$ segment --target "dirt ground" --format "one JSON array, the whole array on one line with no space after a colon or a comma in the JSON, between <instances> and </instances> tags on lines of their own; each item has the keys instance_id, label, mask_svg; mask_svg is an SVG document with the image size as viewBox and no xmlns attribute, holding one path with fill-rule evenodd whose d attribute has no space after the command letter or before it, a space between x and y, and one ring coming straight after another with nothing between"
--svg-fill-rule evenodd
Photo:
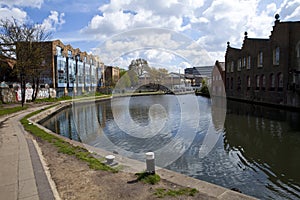
<instances>
[{"instance_id":1,"label":"dirt ground","mask_svg":"<svg viewBox=\"0 0 300 200\"><path fill-rule=\"evenodd\" d=\"M49 167L52 178L55 183L60 196L63 199L93 199L106 200L123 199L127 200L138 199L144 200L145 199L159 199L154 194L156 188L175 189L181 188L177 185L175 185L165 180L161 180L158 184L153 185L137 182L131 183L137 177L133 174L122 172L115 173L103 171L96 171L89 168L87 164L73 156L60 153L57 151L56 147L46 142L38 140L38 143ZM188 195L173 197L167 196L162 199L210 199L209 197L199 192L194 196L186 196Z\"/></svg>"}]
</instances>

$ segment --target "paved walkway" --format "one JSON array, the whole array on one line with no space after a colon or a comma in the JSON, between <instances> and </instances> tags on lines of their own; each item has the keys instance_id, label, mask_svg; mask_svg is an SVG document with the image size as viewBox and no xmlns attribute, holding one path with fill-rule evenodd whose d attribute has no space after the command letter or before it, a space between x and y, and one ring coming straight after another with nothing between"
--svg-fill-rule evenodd
<instances>
[{"instance_id":1,"label":"paved walkway","mask_svg":"<svg viewBox=\"0 0 300 200\"><path fill-rule=\"evenodd\" d=\"M24 111L4 117L0 117L0 200L34 200L43 199L41 200L55 199L42 165L33 141L25 131L19 121L23 117L27 114L33 111L34 108L30 108Z\"/></svg>"}]
</instances>

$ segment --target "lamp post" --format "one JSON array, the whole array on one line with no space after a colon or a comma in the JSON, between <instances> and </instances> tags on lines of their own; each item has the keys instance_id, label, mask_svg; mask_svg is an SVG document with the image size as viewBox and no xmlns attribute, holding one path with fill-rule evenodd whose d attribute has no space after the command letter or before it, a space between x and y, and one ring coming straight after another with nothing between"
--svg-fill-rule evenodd
<instances>
[{"instance_id":1,"label":"lamp post","mask_svg":"<svg viewBox=\"0 0 300 200\"><path fill-rule=\"evenodd\" d=\"M24 68L22 68L20 73L21 89L21 99L22 107L24 106L25 98L26 87L25 84L25 79L24 81L25 77Z\"/></svg>"}]
</instances>

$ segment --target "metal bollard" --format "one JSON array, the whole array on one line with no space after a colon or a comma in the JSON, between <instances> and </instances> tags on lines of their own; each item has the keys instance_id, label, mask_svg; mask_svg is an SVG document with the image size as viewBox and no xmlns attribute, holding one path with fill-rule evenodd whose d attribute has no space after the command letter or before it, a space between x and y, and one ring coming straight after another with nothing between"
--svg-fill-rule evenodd
<instances>
[{"instance_id":1,"label":"metal bollard","mask_svg":"<svg viewBox=\"0 0 300 200\"><path fill-rule=\"evenodd\" d=\"M146 155L146 172L151 174L155 174L155 163L154 152L147 152Z\"/></svg>"}]
</instances>

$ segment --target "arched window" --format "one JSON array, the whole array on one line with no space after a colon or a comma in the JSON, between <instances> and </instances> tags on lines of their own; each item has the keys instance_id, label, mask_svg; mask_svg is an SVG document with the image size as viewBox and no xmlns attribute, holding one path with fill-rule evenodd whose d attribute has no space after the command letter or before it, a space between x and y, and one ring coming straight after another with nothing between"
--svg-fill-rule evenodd
<instances>
[{"instance_id":1,"label":"arched window","mask_svg":"<svg viewBox=\"0 0 300 200\"><path fill-rule=\"evenodd\" d=\"M238 77L237 84L237 90L240 90L241 88L241 79L242 78Z\"/></svg>"},{"instance_id":2,"label":"arched window","mask_svg":"<svg viewBox=\"0 0 300 200\"><path fill-rule=\"evenodd\" d=\"M261 75L261 81L262 89L264 90L266 86L266 80L265 75Z\"/></svg>"},{"instance_id":3,"label":"arched window","mask_svg":"<svg viewBox=\"0 0 300 200\"><path fill-rule=\"evenodd\" d=\"M256 89L259 90L260 84L260 76L257 75L256 78Z\"/></svg>"},{"instance_id":4,"label":"arched window","mask_svg":"<svg viewBox=\"0 0 300 200\"><path fill-rule=\"evenodd\" d=\"M247 63L247 69L251 69L251 56L248 56Z\"/></svg>"},{"instance_id":5,"label":"arched window","mask_svg":"<svg viewBox=\"0 0 300 200\"><path fill-rule=\"evenodd\" d=\"M229 89L229 78L227 78L226 81L226 88Z\"/></svg>"},{"instance_id":6,"label":"arched window","mask_svg":"<svg viewBox=\"0 0 300 200\"><path fill-rule=\"evenodd\" d=\"M274 90L275 86L275 78L273 73L270 74L270 80L269 78L270 82L269 84L270 86L270 90Z\"/></svg>"},{"instance_id":7,"label":"arched window","mask_svg":"<svg viewBox=\"0 0 300 200\"><path fill-rule=\"evenodd\" d=\"M232 61L231 64L231 72L234 72L234 61Z\"/></svg>"},{"instance_id":8,"label":"arched window","mask_svg":"<svg viewBox=\"0 0 300 200\"><path fill-rule=\"evenodd\" d=\"M300 42L299 40L296 46L296 57L297 63L296 61L297 65L297 68L300 69Z\"/></svg>"},{"instance_id":9,"label":"arched window","mask_svg":"<svg viewBox=\"0 0 300 200\"><path fill-rule=\"evenodd\" d=\"M250 76L247 76L247 87L250 88L251 86L251 80Z\"/></svg>"},{"instance_id":10,"label":"arched window","mask_svg":"<svg viewBox=\"0 0 300 200\"><path fill-rule=\"evenodd\" d=\"M263 67L263 52L261 51L259 51L258 56L258 67Z\"/></svg>"},{"instance_id":11,"label":"arched window","mask_svg":"<svg viewBox=\"0 0 300 200\"><path fill-rule=\"evenodd\" d=\"M278 87L279 89L283 89L283 74L282 73L278 73Z\"/></svg>"},{"instance_id":12,"label":"arched window","mask_svg":"<svg viewBox=\"0 0 300 200\"><path fill-rule=\"evenodd\" d=\"M277 47L273 50L273 65L279 65L280 53L280 49L281 48Z\"/></svg>"},{"instance_id":13,"label":"arched window","mask_svg":"<svg viewBox=\"0 0 300 200\"><path fill-rule=\"evenodd\" d=\"M300 41L299 41L296 46L296 57L299 58L300 58Z\"/></svg>"}]
</instances>

